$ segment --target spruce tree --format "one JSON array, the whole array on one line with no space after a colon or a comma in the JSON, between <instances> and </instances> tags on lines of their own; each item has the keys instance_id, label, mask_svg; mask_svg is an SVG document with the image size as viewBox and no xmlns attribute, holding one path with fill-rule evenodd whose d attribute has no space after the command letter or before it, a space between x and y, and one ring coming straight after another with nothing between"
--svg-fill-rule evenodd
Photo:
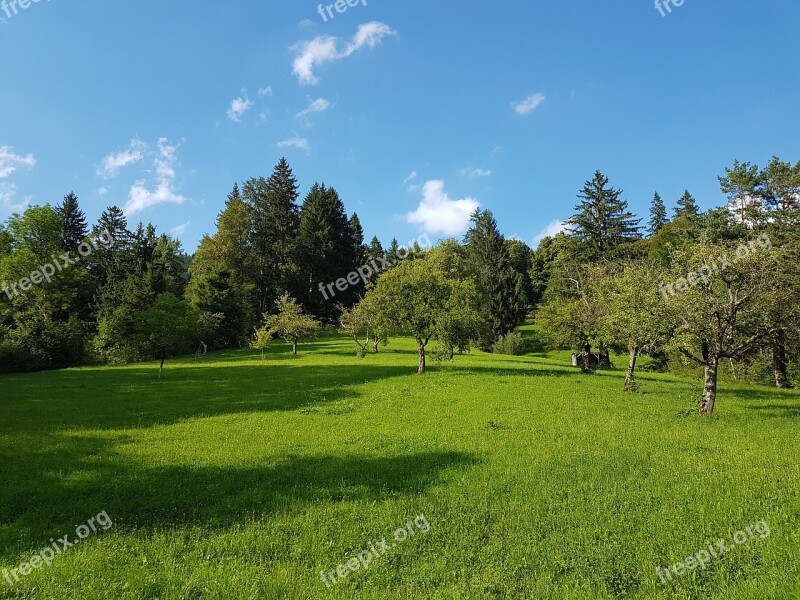
<instances>
[{"instance_id":1,"label":"spruce tree","mask_svg":"<svg viewBox=\"0 0 800 600\"><path fill-rule=\"evenodd\" d=\"M592 180L587 181L578 197L582 201L574 208L578 212L568 220L570 235L585 244L590 260L602 260L608 258L610 254L622 244L638 238L641 220L628 210L628 202L620 199L623 190L608 187L609 179L597 170Z\"/></svg>"},{"instance_id":2,"label":"spruce tree","mask_svg":"<svg viewBox=\"0 0 800 600\"><path fill-rule=\"evenodd\" d=\"M691 221L698 219L700 215L700 209L694 197L690 194L688 190L687 189L677 202L675 210L675 218L685 218Z\"/></svg>"},{"instance_id":3,"label":"spruce tree","mask_svg":"<svg viewBox=\"0 0 800 600\"><path fill-rule=\"evenodd\" d=\"M352 231L342 202L335 189L315 183L307 195L301 208L298 241L298 254L303 292L301 299L306 309L321 318L331 320L336 314L336 304L349 304L355 293L352 284L348 283L345 291L334 288L333 293L324 286L345 278L356 269Z\"/></svg>"},{"instance_id":4,"label":"spruce tree","mask_svg":"<svg viewBox=\"0 0 800 600\"><path fill-rule=\"evenodd\" d=\"M526 301L523 277L516 269L511 259L508 246L491 212L487 210L476 210L471 217L472 225L465 237L465 243L467 250L467 258L471 271L475 274L478 291L484 305L484 314L488 314L489 330L482 335L480 341L482 349L489 350L500 337L509 333L524 320L526 309Z\"/></svg>"},{"instance_id":5,"label":"spruce tree","mask_svg":"<svg viewBox=\"0 0 800 600\"><path fill-rule=\"evenodd\" d=\"M278 297L288 290L293 290L296 286L296 241L299 223L299 209L296 203L298 198L298 183L285 158L281 158L269 179L259 178L252 178L243 185L242 196L250 211L250 245L254 254L256 266L256 286L258 294L258 311L262 313L270 311Z\"/></svg>"},{"instance_id":6,"label":"spruce tree","mask_svg":"<svg viewBox=\"0 0 800 600\"><path fill-rule=\"evenodd\" d=\"M349 227L351 234L354 260L353 267L356 268L363 266L367 261L367 248L364 243L364 231L357 213L353 213L353 214L349 221Z\"/></svg>"},{"instance_id":7,"label":"spruce tree","mask_svg":"<svg viewBox=\"0 0 800 600\"><path fill-rule=\"evenodd\" d=\"M367 257L368 261L376 261L384 256L385 251L379 239L375 235L370 242L369 246L367 248Z\"/></svg>"},{"instance_id":8,"label":"spruce tree","mask_svg":"<svg viewBox=\"0 0 800 600\"><path fill-rule=\"evenodd\" d=\"M77 196L72 191L64 197L62 203L55 208L56 212L62 220L61 233L61 239L62 249L66 251L70 250L75 251L76 249L88 235L88 230L85 215L80 209Z\"/></svg>"},{"instance_id":9,"label":"spruce tree","mask_svg":"<svg viewBox=\"0 0 800 600\"><path fill-rule=\"evenodd\" d=\"M649 224L649 233L652 236L659 232L669 221L666 207L661 196L656 192L651 203L651 214Z\"/></svg>"}]
</instances>

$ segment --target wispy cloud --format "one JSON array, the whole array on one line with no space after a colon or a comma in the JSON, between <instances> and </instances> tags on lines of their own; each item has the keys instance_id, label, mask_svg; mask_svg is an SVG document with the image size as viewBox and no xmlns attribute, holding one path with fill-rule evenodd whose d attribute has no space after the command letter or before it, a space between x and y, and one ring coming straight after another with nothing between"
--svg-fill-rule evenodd
<instances>
[{"instance_id":1,"label":"wispy cloud","mask_svg":"<svg viewBox=\"0 0 800 600\"><path fill-rule=\"evenodd\" d=\"M37 164L33 154L22 155L14 153L12 146L0 146L0 180L5 180L20 168L26 168L31 169ZM0 181L0 208L16 212L25 208L30 204L31 197L27 197L20 203L14 203L17 192L16 184Z\"/></svg>"},{"instance_id":2,"label":"wispy cloud","mask_svg":"<svg viewBox=\"0 0 800 600\"><path fill-rule=\"evenodd\" d=\"M408 191L417 192L421 187L417 184L411 183L417 178L418 174L415 170L411 170L413 171L404 179L403 184L407 186Z\"/></svg>"},{"instance_id":3,"label":"wispy cloud","mask_svg":"<svg viewBox=\"0 0 800 600\"><path fill-rule=\"evenodd\" d=\"M125 150L110 154L103 158L101 165L97 170L97 174L107 179L116 177L122 169L143 160L148 147L146 143L138 139L133 139L130 143L129 147Z\"/></svg>"},{"instance_id":4,"label":"wispy cloud","mask_svg":"<svg viewBox=\"0 0 800 600\"><path fill-rule=\"evenodd\" d=\"M526 115L533 111L540 106L546 101L546 96L540 93L536 93L519 102L512 103L512 106L518 115Z\"/></svg>"},{"instance_id":5,"label":"wispy cloud","mask_svg":"<svg viewBox=\"0 0 800 600\"><path fill-rule=\"evenodd\" d=\"M254 103L245 97L240 97L232 100L227 115L232 122L240 122L245 113L251 108L253 107Z\"/></svg>"},{"instance_id":6,"label":"wispy cloud","mask_svg":"<svg viewBox=\"0 0 800 600\"><path fill-rule=\"evenodd\" d=\"M478 168L465 168L460 171L461 176L474 178L481 177L487 177L492 175L492 171Z\"/></svg>"},{"instance_id":7,"label":"wispy cloud","mask_svg":"<svg viewBox=\"0 0 800 600\"><path fill-rule=\"evenodd\" d=\"M258 95L262 97L271 97L273 94L273 90L271 86L268 86L264 88L260 88L258 91Z\"/></svg>"},{"instance_id":8,"label":"wispy cloud","mask_svg":"<svg viewBox=\"0 0 800 600\"><path fill-rule=\"evenodd\" d=\"M308 150L309 146L309 143L307 139L295 135L295 137L287 139L277 143L276 147L280 148L284 148L291 147L299 149Z\"/></svg>"},{"instance_id":9,"label":"wispy cloud","mask_svg":"<svg viewBox=\"0 0 800 600\"><path fill-rule=\"evenodd\" d=\"M130 216L137 214L151 207L166 203L179 204L185 202L186 198L178 193L174 188L176 176L175 169L177 162L176 152L179 146L170 144L166 138L160 138L157 143L158 153L154 161L155 175L152 182L153 186L152 190L148 188L147 180L139 180L131 187L124 211Z\"/></svg>"},{"instance_id":10,"label":"wispy cloud","mask_svg":"<svg viewBox=\"0 0 800 600\"><path fill-rule=\"evenodd\" d=\"M12 146L0 146L0 179L6 178L15 172L18 168L23 167L32 168L37 164L33 154L22 155L14 154Z\"/></svg>"},{"instance_id":11,"label":"wispy cloud","mask_svg":"<svg viewBox=\"0 0 800 600\"><path fill-rule=\"evenodd\" d=\"M302 120L307 125L311 124L309 117L309 115L316 113L320 113L325 111L332 106L328 100L323 98L318 98L318 99L311 101L307 108L297 113L296 118Z\"/></svg>"},{"instance_id":12,"label":"wispy cloud","mask_svg":"<svg viewBox=\"0 0 800 600\"><path fill-rule=\"evenodd\" d=\"M455 200L450 198L444 189L444 180L430 180L423 185L422 192L423 198L417 210L406 215L406 221L411 224L420 225L426 233L435 234L440 233L446 235L458 235L465 232L468 228L471 215L480 205L478 201L470 197Z\"/></svg>"},{"instance_id":13,"label":"wispy cloud","mask_svg":"<svg viewBox=\"0 0 800 600\"><path fill-rule=\"evenodd\" d=\"M546 226L533 240L534 248L538 246L542 240L548 237L554 237L560 233L567 231L567 223L556 219Z\"/></svg>"},{"instance_id":14,"label":"wispy cloud","mask_svg":"<svg viewBox=\"0 0 800 600\"><path fill-rule=\"evenodd\" d=\"M192 221L188 221L175 227L170 230L170 234L174 237L180 236L185 233Z\"/></svg>"},{"instance_id":15,"label":"wispy cloud","mask_svg":"<svg viewBox=\"0 0 800 600\"><path fill-rule=\"evenodd\" d=\"M315 68L324 64L334 62L348 57L364 47L373 48L381 42L384 37L396 34L388 25L376 21L360 25L351 41L341 49L338 38L329 36L320 36L309 41L302 42L290 48L297 52L293 62L293 72L301 85L314 85L319 81L314 72Z\"/></svg>"}]
</instances>

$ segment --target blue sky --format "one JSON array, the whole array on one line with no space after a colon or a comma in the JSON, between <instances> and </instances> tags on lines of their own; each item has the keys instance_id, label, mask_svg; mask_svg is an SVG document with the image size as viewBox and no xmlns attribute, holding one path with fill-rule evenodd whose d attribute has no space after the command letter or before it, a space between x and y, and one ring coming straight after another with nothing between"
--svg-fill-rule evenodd
<instances>
[{"instance_id":1,"label":"blue sky","mask_svg":"<svg viewBox=\"0 0 800 600\"><path fill-rule=\"evenodd\" d=\"M724 202L716 178L736 158L764 164L773 154L796 162L800 137L800 81L797 76L800 4L783 0L688 0L662 17L651 0L546 2L540 0L479 2L366 0L324 21L315 2L301 0L236 2L46 0L0 11L0 221L25 204L55 203L73 189L92 222L108 204L126 207L130 222L151 221L163 232L174 231L192 253L203 233L213 233L215 220L234 182L269 173L283 154L290 161L304 194L316 180L337 187L349 211L359 213L368 236L406 241L425 231L439 236L464 232L466 214L477 204L494 212L504 233L530 242L572 213L581 184L600 168L644 218L655 189L671 204L687 187L705 208Z\"/></svg>"}]
</instances>

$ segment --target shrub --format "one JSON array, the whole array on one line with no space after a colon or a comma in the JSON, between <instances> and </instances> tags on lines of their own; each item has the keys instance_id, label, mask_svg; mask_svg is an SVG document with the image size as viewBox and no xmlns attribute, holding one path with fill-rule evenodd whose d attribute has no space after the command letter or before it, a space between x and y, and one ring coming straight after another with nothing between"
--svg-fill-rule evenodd
<instances>
[{"instance_id":1,"label":"shrub","mask_svg":"<svg viewBox=\"0 0 800 600\"><path fill-rule=\"evenodd\" d=\"M515 331L500 338L493 346L493 353L504 355L512 355L516 356L525 354L526 350L526 344L520 332Z\"/></svg>"}]
</instances>

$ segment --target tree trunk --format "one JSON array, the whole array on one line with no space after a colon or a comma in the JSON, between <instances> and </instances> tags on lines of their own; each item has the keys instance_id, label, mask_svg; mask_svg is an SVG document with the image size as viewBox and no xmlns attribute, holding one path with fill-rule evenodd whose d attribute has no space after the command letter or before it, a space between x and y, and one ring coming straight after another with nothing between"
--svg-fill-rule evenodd
<instances>
[{"instance_id":1,"label":"tree trunk","mask_svg":"<svg viewBox=\"0 0 800 600\"><path fill-rule=\"evenodd\" d=\"M379 348L380 340L381 339L377 338L373 340L373 352L376 354L380 353L379 352Z\"/></svg>"},{"instance_id":2,"label":"tree trunk","mask_svg":"<svg viewBox=\"0 0 800 600\"><path fill-rule=\"evenodd\" d=\"M598 368L612 368L610 357L610 353L608 349L602 341L599 347L599 355Z\"/></svg>"},{"instance_id":3,"label":"tree trunk","mask_svg":"<svg viewBox=\"0 0 800 600\"><path fill-rule=\"evenodd\" d=\"M165 360L165 353L162 352L160 362L159 375L159 379L161 379L162 378L163 368Z\"/></svg>"},{"instance_id":4,"label":"tree trunk","mask_svg":"<svg viewBox=\"0 0 800 600\"><path fill-rule=\"evenodd\" d=\"M792 387L788 376L788 371L786 355L785 338L785 332L781 331L777 335L773 342L772 352L775 383L776 387L782 389L787 389Z\"/></svg>"},{"instance_id":5,"label":"tree trunk","mask_svg":"<svg viewBox=\"0 0 800 600\"><path fill-rule=\"evenodd\" d=\"M292 351L293 355L297 355L297 350L298 340L297 338L293 338L292 341Z\"/></svg>"},{"instance_id":6,"label":"tree trunk","mask_svg":"<svg viewBox=\"0 0 800 600\"><path fill-rule=\"evenodd\" d=\"M416 340L418 344L419 354L419 365L418 374L423 376L426 372L426 360L425 345L421 339L422 338L417 337Z\"/></svg>"},{"instance_id":7,"label":"tree trunk","mask_svg":"<svg viewBox=\"0 0 800 600\"><path fill-rule=\"evenodd\" d=\"M584 345L582 360L582 373L592 373L591 362L591 347L588 343Z\"/></svg>"},{"instance_id":8,"label":"tree trunk","mask_svg":"<svg viewBox=\"0 0 800 600\"><path fill-rule=\"evenodd\" d=\"M640 349L637 344L631 344L630 347L629 362L628 369L624 385L624 391L629 392L634 392L638 391L638 385L635 378L635 368Z\"/></svg>"},{"instance_id":9,"label":"tree trunk","mask_svg":"<svg viewBox=\"0 0 800 600\"><path fill-rule=\"evenodd\" d=\"M719 358L715 355L708 358L705 368L705 380L702 403L699 411L701 415L710 416L713 414L717 392L718 371L719 363Z\"/></svg>"}]
</instances>

